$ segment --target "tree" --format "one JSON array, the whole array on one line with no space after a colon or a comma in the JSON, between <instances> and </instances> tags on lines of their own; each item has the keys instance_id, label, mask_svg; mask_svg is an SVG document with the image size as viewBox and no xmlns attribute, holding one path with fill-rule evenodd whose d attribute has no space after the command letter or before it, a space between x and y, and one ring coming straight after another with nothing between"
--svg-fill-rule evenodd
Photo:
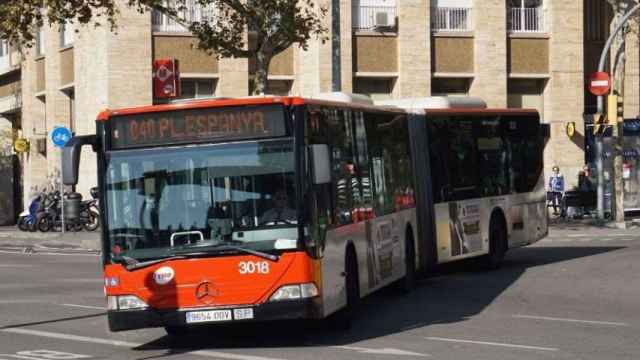
<instances>
[{"instance_id":1,"label":"tree","mask_svg":"<svg viewBox=\"0 0 640 360\"><path fill-rule=\"evenodd\" d=\"M255 92L263 95L266 91L268 70L273 57L295 44L306 50L312 37L325 41L323 19L327 12L326 8L316 5L313 0L122 0L126 6L137 8L141 13L153 9L166 14L189 29L199 40L197 47L219 57L234 57L247 58L256 57L256 67ZM113 31L117 28L118 0L22 0L0 2L0 36L21 47L32 47L38 29L46 24L61 24L68 21L98 26L107 23ZM196 22L190 15L190 10L194 5L213 10ZM256 37L255 47L248 48L247 31Z\"/></svg>"}]
</instances>

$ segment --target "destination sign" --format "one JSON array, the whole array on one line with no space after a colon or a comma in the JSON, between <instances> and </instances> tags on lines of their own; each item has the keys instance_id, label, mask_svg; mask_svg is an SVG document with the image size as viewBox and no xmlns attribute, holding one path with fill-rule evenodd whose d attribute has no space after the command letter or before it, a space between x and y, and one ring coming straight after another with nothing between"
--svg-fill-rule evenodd
<instances>
[{"instance_id":1,"label":"destination sign","mask_svg":"<svg viewBox=\"0 0 640 360\"><path fill-rule=\"evenodd\" d=\"M283 105L269 105L267 106L253 106L195 109L118 116L112 117L112 148L117 149L151 146L179 144L208 141L220 141L244 139L254 139L285 136L286 130Z\"/></svg>"}]
</instances>

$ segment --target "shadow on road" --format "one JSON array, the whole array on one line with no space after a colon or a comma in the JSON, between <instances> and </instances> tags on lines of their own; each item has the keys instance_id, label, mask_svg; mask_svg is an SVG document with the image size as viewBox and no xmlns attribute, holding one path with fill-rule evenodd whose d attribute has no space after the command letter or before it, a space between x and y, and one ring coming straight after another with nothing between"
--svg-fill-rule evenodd
<instances>
[{"instance_id":1,"label":"shadow on road","mask_svg":"<svg viewBox=\"0 0 640 360\"><path fill-rule=\"evenodd\" d=\"M101 317L106 315L105 311L100 313L80 316L67 317L55 319L45 320L35 322L15 324L0 326L0 330L15 328L19 328L39 325L70 321L79 320L90 318Z\"/></svg>"},{"instance_id":2,"label":"shadow on road","mask_svg":"<svg viewBox=\"0 0 640 360\"><path fill-rule=\"evenodd\" d=\"M163 337L136 348L136 350L167 350L167 355L174 355L193 350L232 348L271 348L319 346L339 346L436 324L460 322L479 313L515 282L529 268L597 255L617 250L624 247L530 247L511 251L500 270L485 272L472 271L469 263L461 263L444 266L420 282L417 288L408 295L401 295L392 288L383 290L363 300L352 329L348 331L337 331L329 329L326 323L292 322L277 322L262 324L244 324L240 326L206 327L178 339Z\"/></svg>"}]
</instances>

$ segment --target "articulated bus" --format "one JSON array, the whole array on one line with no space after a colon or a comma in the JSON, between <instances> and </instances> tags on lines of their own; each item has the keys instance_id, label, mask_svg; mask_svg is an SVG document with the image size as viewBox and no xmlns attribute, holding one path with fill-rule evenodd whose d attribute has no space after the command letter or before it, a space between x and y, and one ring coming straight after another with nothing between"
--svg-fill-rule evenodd
<instances>
[{"instance_id":1,"label":"articulated bus","mask_svg":"<svg viewBox=\"0 0 640 360\"><path fill-rule=\"evenodd\" d=\"M454 106L456 102L444 99L424 100L424 109L406 109L399 105L376 105L355 100L307 99L295 97L263 97L238 99L217 99L107 111L98 115L96 135L74 137L63 150L63 177L65 185L77 185L81 147L90 144L97 153L103 240L103 261L109 328L116 331L163 326L171 336L197 325L287 319L321 319L331 316L347 326L359 299L394 282L402 290L411 290L417 275L435 265L474 257L487 268L497 268L508 249L536 242L547 234L547 217L542 172L543 150L546 133L535 110L491 110L479 105Z\"/></svg>"}]
</instances>

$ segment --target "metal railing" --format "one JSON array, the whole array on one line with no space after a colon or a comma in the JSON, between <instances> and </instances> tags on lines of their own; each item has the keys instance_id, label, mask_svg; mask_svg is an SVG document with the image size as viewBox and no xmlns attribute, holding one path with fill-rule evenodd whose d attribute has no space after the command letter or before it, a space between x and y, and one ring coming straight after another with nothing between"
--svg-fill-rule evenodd
<instances>
[{"instance_id":1,"label":"metal railing","mask_svg":"<svg viewBox=\"0 0 640 360\"><path fill-rule=\"evenodd\" d=\"M431 27L432 31L440 31L463 32L472 30L472 19L471 8L446 7L431 8Z\"/></svg>"},{"instance_id":2,"label":"metal railing","mask_svg":"<svg viewBox=\"0 0 640 360\"><path fill-rule=\"evenodd\" d=\"M508 26L508 30L512 32L516 32L537 33L546 32L546 26L545 17L546 13L543 8L509 8L507 16Z\"/></svg>"},{"instance_id":3,"label":"metal railing","mask_svg":"<svg viewBox=\"0 0 640 360\"><path fill-rule=\"evenodd\" d=\"M378 6L360 5L354 4L352 11L352 26L354 30L372 30L382 28L396 28L397 9L395 5L391 6Z\"/></svg>"},{"instance_id":4,"label":"metal railing","mask_svg":"<svg viewBox=\"0 0 640 360\"><path fill-rule=\"evenodd\" d=\"M183 19L188 23L199 22L209 22L214 20L217 10L214 3L206 6L200 5L197 0L186 0L186 10L179 12L178 16ZM179 23L170 17L158 11L152 11L152 21L153 31L160 32L189 32L187 27Z\"/></svg>"}]
</instances>

